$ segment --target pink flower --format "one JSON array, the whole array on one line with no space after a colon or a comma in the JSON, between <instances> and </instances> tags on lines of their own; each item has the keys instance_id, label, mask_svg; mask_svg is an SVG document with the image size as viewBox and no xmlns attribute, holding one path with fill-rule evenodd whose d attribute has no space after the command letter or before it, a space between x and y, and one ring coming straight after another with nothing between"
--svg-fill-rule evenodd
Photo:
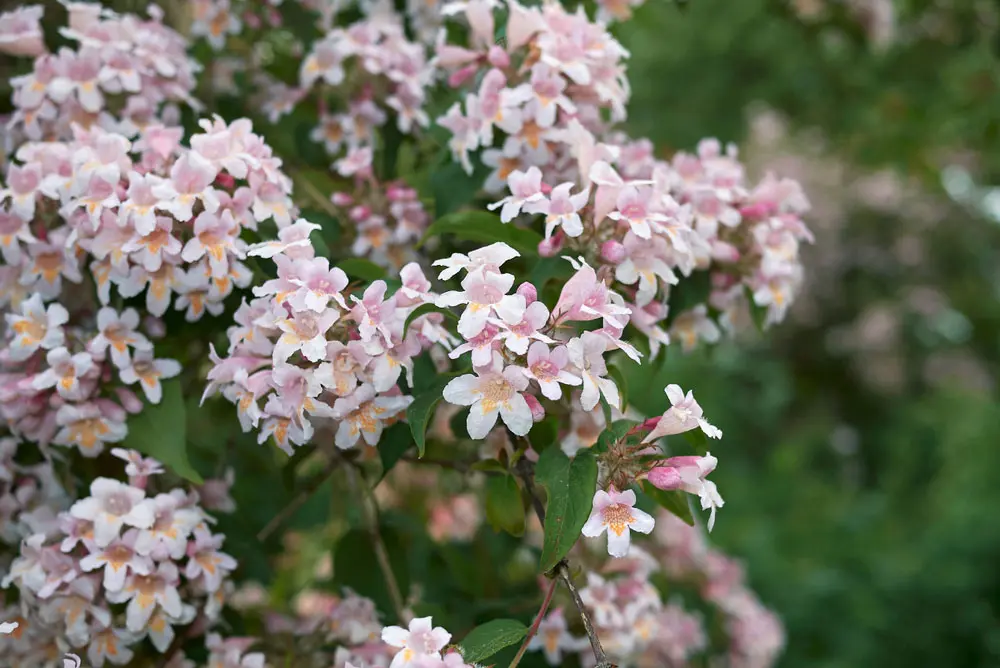
<instances>
[{"instance_id":1,"label":"pink flower","mask_svg":"<svg viewBox=\"0 0 1000 668\"><path fill-rule=\"evenodd\" d=\"M195 152L191 151L184 154L175 162L170 172L170 179L154 186L153 193L164 202L158 207L170 212L178 221L185 222L192 218L194 204L200 200L204 206L206 213L212 214L218 209L219 201L212 186L217 174L215 167L207 160Z\"/></svg>"},{"instance_id":2,"label":"pink flower","mask_svg":"<svg viewBox=\"0 0 1000 668\"><path fill-rule=\"evenodd\" d=\"M441 652L451 639L451 634L441 627L432 627L432 617L427 617L411 619L408 629L404 629L398 626L392 626L384 628L381 635L382 641L391 647L399 648L391 663L389 668L406 668L413 665L417 661L425 657L441 658Z\"/></svg>"},{"instance_id":3,"label":"pink flower","mask_svg":"<svg viewBox=\"0 0 1000 668\"><path fill-rule=\"evenodd\" d=\"M548 343L554 343L553 340L539 331L546 323L549 317L549 312L546 306L540 301L534 301L525 308L519 321L512 323L507 323L502 320L494 321L505 330L501 333L501 338L508 349L519 355L524 355L528 350L529 344L533 341ZM523 295L516 295L524 299Z\"/></svg>"},{"instance_id":4,"label":"pink flower","mask_svg":"<svg viewBox=\"0 0 1000 668\"><path fill-rule=\"evenodd\" d=\"M563 652L578 652L587 640L574 637L569 632L562 608L557 608L550 611L538 626L537 634L530 640L528 650L542 650L549 664L556 666L563 664Z\"/></svg>"},{"instance_id":5,"label":"pink flower","mask_svg":"<svg viewBox=\"0 0 1000 668\"><path fill-rule=\"evenodd\" d=\"M127 434L127 429L123 422L125 412L121 410L122 416L109 415L104 408L93 403L77 404L67 404L60 407L56 414L56 422L61 428L55 435L53 442L58 445L76 445L85 457L96 457L103 449L104 443L113 443L121 441Z\"/></svg>"},{"instance_id":6,"label":"pink flower","mask_svg":"<svg viewBox=\"0 0 1000 668\"><path fill-rule=\"evenodd\" d=\"M575 366L582 377L581 407L585 410L592 410L598 403L602 393L613 408L621 409L618 388L611 379L604 377L608 372L603 356L607 349L607 338L597 333L588 331L568 342L567 349L570 362Z\"/></svg>"},{"instance_id":7,"label":"pink flower","mask_svg":"<svg viewBox=\"0 0 1000 668\"><path fill-rule=\"evenodd\" d=\"M12 165L8 168L7 179L7 188L0 190L0 203L10 197L11 205L10 212L25 221L29 221L34 218L35 210L36 196L42 183L42 173L39 164L30 164L22 166Z\"/></svg>"},{"instance_id":8,"label":"pink flower","mask_svg":"<svg viewBox=\"0 0 1000 668\"><path fill-rule=\"evenodd\" d=\"M154 210L159 207L160 199L153 192L154 188L164 183L162 178L153 174L143 175L132 171L129 175L129 185L126 199L119 208L118 217L118 225L124 225L131 221L140 237L150 234L155 227L157 218Z\"/></svg>"},{"instance_id":9,"label":"pink flower","mask_svg":"<svg viewBox=\"0 0 1000 668\"><path fill-rule=\"evenodd\" d=\"M129 347L139 351L152 351L152 343L143 335L136 330L139 324L139 314L135 309L127 308L119 315L115 309L110 307L104 307L98 311L97 317L98 335L93 338L88 345L88 349L96 358L103 358L105 350L110 350L111 359L117 367L122 368L130 364Z\"/></svg>"},{"instance_id":10,"label":"pink flower","mask_svg":"<svg viewBox=\"0 0 1000 668\"><path fill-rule=\"evenodd\" d=\"M471 352L471 360L474 367L487 366L491 364L494 350L499 350L501 327L488 322L479 333L454 348L449 354L449 358L456 359L467 352Z\"/></svg>"},{"instance_id":11,"label":"pink flower","mask_svg":"<svg viewBox=\"0 0 1000 668\"><path fill-rule=\"evenodd\" d=\"M321 226L299 218L295 223L278 231L278 240L267 241L255 244L248 248L247 255L267 258L271 258L280 253L284 253L294 257L306 249L311 253L312 247L309 237L312 231L319 230Z\"/></svg>"},{"instance_id":12,"label":"pink flower","mask_svg":"<svg viewBox=\"0 0 1000 668\"><path fill-rule=\"evenodd\" d=\"M376 391L372 385L362 383L351 395L337 399L333 408L333 414L340 422L335 438L335 444L342 449L353 448L361 437L369 446L377 446L386 421L396 416L412 402L412 397L393 395L376 396Z\"/></svg>"},{"instance_id":13,"label":"pink flower","mask_svg":"<svg viewBox=\"0 0 1000 668\"><path fill-rule=\"evenodd\" d=\"M524 370L525 376L537 382L543 395L550 400L559 400L562 396L561 384L577 386L583 383L582 379L564 370L569 361L569 354L566 346L560 345L550 350L546 344L541 342L533 342L527 352L527 366Z\"/></svg>"},{"instance_id":14,"label":"pink flower","mask_svg":"<svg viewBox=\"0 0 1000 668\"><path fill-rule=\"evenodd\" d=\"M693 309L680 314L675 317L670 329L671 335L679 338L684 352L689 352L695 348L700 339L708 343L715 343L719 341L721 334L719 327L708 315L706 304L700 304Z\"/></svg>"},{"instance_id":15,"label":"pink flower","mask_svg":"<svg viewBox=\"0 0 1000 668\"><path fill-rule=\"evenodd\" d=\"M99 477L92 482L90 488L91 496L74 503L69 512L73 518L94 522L94 542L99 547L106 547L115 539L123 525L147 530L153 524L155 507L152 501L146 498L143 490L125 484L113 479Z\"/></svg>"},{"instance_id":16,"label":"pink flower","mask_svg":"<svg viewBox=\"0 0 1000 668\"><path fill-rule=\"evenodd\" d=\"M610 290L603 282L598 280L596 273L587 263L574 263L578 271L564 285L553 312L556 324L570 320L587 321L602 317L606 322L622 329L627 324L630 311L624 304L620 296Z\"/></svg>"},{"instance_id":17,"label":"pink flower","mask_svg":"<svg viewBox=\"0 0 1000 668\"><path fill-rule=\"evenodd\" d=\"M371 147L352 148L345 157L334 162L334 167L338 174L345 177L354 176L361 178L365 178L371 174L372 163L373 155Z\"/></svg>"},{"instance_id":18,"label":"pink flower","mask_svg":"<svg viewBox=\"0 0 1000 668\"><path fill-rule=\"evenodd\" d=\"M195 540L188 545L188 553L189 559L185 571L185 576L192 580L202 576L204 586L210 592L218 592L224 578L237 567L237 562L229 555L220 551L224 538L221 534L213 535L205 529L199 528L194 531Z\"/></svg>"},{"instance_id":19,"label":"pink flower","mask_svg":"<svg viewBox=\"0 0 1000 668\"><path fill-rule=\"evenodd\" d=\"M502 242L496 242L487 246L472 251L467 255L459 253L454 253L448 258L437 259L433 262L433 266L441 266L446 267L438 275L439 280L448 280L463 270L471 273L478 269L483 269L489 272L499 273L501 265L512 259L521 256L518 252L508 245Z\"/></svg>"},{"instance_id":20,"label":"pink flower","mask_svg":"<svg viewBox=\"0 0 1000 668\"><path fill-rule=\"evenodd\" d=\"M392 335L389 328L396 315L396 304L394 296L384 300L387 289L386 281L376 280L365 291L361 299L351 295L355 305L351 312L352 316L358 324L361 340L367 343L373 339L379 333L387 346L392 346Z\"/></svg>"},{"instance_id":21,"label":"pink flower","mask_svg":"<svg viewBox=\"0 0 1000 668\"><path fill-rule=\"evenodd\" d=\"M164 258L176 257L180 255L183 246L180 240L172 234L174 224L172 218L165 216L154 216L152 227L141 234L137 226L136 233L127 238L120 246L120 252L129 254L133 261L143 266L147 271L154 272L161 268ZM96 242L93 253L98 256L98 250ZM110 243L114 244L115 240L109 239ZM107 230L113 234L114 230Z\"/></svg>"},{"instance_id":22,"label":"pink flower","mask_svg":"<svg viewBox=\"0 0 1000 668\"><path fill-rule=\"evenodd\" d=\"M492 211L502 206L500 218L502 222L506 223L511 221L523 210L528 213L538 213L540 209L538 203L545 198L542 192L541 171L536 167L532 166L525 173L515 169L508 178L508 184L512 195L489 205L488 209Z\"/></svg>"},{"instance_id":23,"label":"pink flower","mask_svg":"<svg viewBox=\"0 0 1000 668\"><path fill-rule=\"evenodd\" d=\"M554 187L548 200L544 200L538 205L539 213L545 214L545 235L547 239L558 226L570 237L579 237L583 231L583 226L578 211L586 205L589 197L589 190L586 189L574 195L569 194L573 184L569 182Z\"/></svg>"},{"instance_id":24,"label":"pink flower","mask_svg":"<svg viewBox=\"0 0 1000 668\"><path fill-rule=\"evenodd\" d=\"M488 270L484 267L469 273L462 281L462 291L450 291L440 295L436 301L438 306L444 307L468 304L459 319L458 332L467 339L474 337L480 333L494 313L504 322L520 322L525 306L523 297L519 295L506 295L513 285L514 277L509 274L503 274Z\"/></svg>"},{"instance_id":25,"label":"pink flower","mask_svg":"<svg viewBox=\"0 0 1000 668\"><path fill-rule=\"evenodd\" d=\"M664 391L671 403L671 407L666 410L653 430L647 435L643 442L648 443L664 436L679 434L699 427L709 438L722 438L722 432L704 419L702 409L693 396L693 392L689 391L686 396L678 384L669 384Z\"/></svg>"},{"instance_id":26,"label":"pink flower","mask_svg":"<svg viewBox=\"0 0 1000 668\"><path fill-rule=\"evenodd\" d=\"M652 236L651 225L666 219L665 215L651 211L650 201L652 194L651 188L645 187L640 189L632 185L626 185L617 192L616 209L606 215L613 220L627 223L630 227L632 232L642 239L648 239Z\"/></svg>"},{"instance_id":27,"label":"pink flower","mask_svg":"<svg viewBox=\"0 0 1000 668\"><path fill-rule=\"evenodd\" d=\"M118 537L117 530L105 545L87 544L90 553L80 560L80 568L86 572L103 569L103 584L108 593L120 591L125 585L128 572L143 574L148 574L153 566L150 559L135 552L134 545L137 534L135 530L128 530L123 537ZM95 523L95 528L100 527L101 523ZM82 501L74 505L74 508L82 502Z\"/></svg>"},{"instance_id":28,"label":"pink flower","mask_svg":"<svg viewBox=\"0 0 1000 668\"><path fill-rule=\"evenodd\" d=\"M650 470L647 476L648 481L658 488L666 490L681 489L700 498L702 510L711 509L711 515L707 526L709 531L713 530L716 514L716 510L724 505L724 501L719 494L715 483L705 479L716 467L718 460L708 452L704 457L694 456L681 456L669 458L660 465Z\"/></svg>"},{"instance_id":29,"label":"pink flower","mask_svg":"<svg viewBox=\"0 0 1000 668\"><path fill-rule=\"evenodd\" d=\"M71 355L65 347L59 347L49 351L46 357L46 361L50 368L36 375L32 380L32 387L37 390L43 390L54 387L60 396L67 399L80 399L89 392L81 392L80 379L87 374L94 366L93 359L89 353L83 352Z\"/></svg>"},{"instance_id":30,"label":"pink flower","mask_svg":"<svg viewBox=\"0 0 1000 668\"><path fill-rule=\"evenodd\" d=\"M143 631L157 607L170 617L178 617L182 615L182 603L177 587L180 581L177 567L172 561L163 561L158 564L155 570L151 569L144 574L134 570L125 583L124 587L109 593L108 600L115 603L128 603L126 610L126 628L135 633Z\"/></svg>"},{"instance_id":31,"label":"pink flower","mask_svg":"<svg viewBox=\"0 0 1000 668\"><path fill-rule=\"evenodd\" d=\"M11 11L0 14L0 52L18 56L38 57L44 54L46 50L43 39L43 35L40 23L44 10L42 5L29 5L16 8Z\"/></svg>"},{"instance_id":32,"label":"pink flower","mask_svg":"<svg viewBox=\"0 0 1000 668\"><path fill-rule=\"evenodd\" d=\"M152 350L137 351L130 365L119 368L119 375L123 383L131 384L138 382L146 397L152 404L159 404L162 398L162 388L160 380L175 377L181 372L181 365L174 359L154 359Z\"/></svg>"},{"instance_id":33,"label":"pink flower","mask_svg":"<svg viewBox=\"0 0 1000 668\"><path fill-rule=\"evenodd\" d=\"M123 460L127 462L125 472L130 478L130 484L132 484L131 479L136 478L148 478L149 476L161 474L164 470L161 463L152 458L143 457L140 453L134 450L129 450L121 448L112 448L111 455Z\"/></svg>"},{"instance_id":34,"label":"pink flower","mask_svg":"<svg viewBox=\"0 0 1000 668\"><path fill-rule=\"evenodd\" d=\"M219 217L204 210L195 220L194 229L195 236L186 243L181 254L182 259L186 262L193 262L207 255L212 277L219 278L226 276L230 268L229 255L241 259L245 258L245 244L239 237L239 224L228 210L223 212Z\"/></svg>"},{"instance_id":35,"label":"pink flower","mask_svg":"<svg viewBox=\"0 0 1000 668\"><path fill-rule=\"evenodd\" d=\"M582 529L583 535L591 538L600 536L606 529L608 536L608 552L613 557L623 557L628 554L630 543L630 534L632 530L647 534L651 532L655 523L653 517L635 507L636 495L631 489L620 493L612 487L608 491L598 490L594 496L592 513Z\"/></svg>"},{"instance_id":36,"label":"pink flower","mask_svg":"<svg viewBox=\"0 0 1000 668\"><path fill-rule=\"evenodd\" d=\"M669 256L665 240L658 236L651 239L642 239L630 230L624 238L623 244L627 257L616 266L615 276L618 281L626 285L639 284L635 302L640 306L646 306L655 296L659 285L657 278L668 284L678 284L678 279L664 258Z\"/></svg>"},{"instance_id":37,"label":"pink flower","mask_svg":"<svg viewBox=\"0 0 1000 668\"><path fill-rule=\"evenodd\" d=\"M504 368L500 356L495 356L491 366L477 369L475 375L467 374L451 380L444 388L443 398L450 403L470 407L467 425L468 434L474 439L483 439L493 428L499 415L511 432L522 437L530 431L533 422L530 408L521 393L527 388L528 380L517 367Z\"/></svg>"},{"instance_id":38,"label":"pink flower","mask_svg":"<svg viewBox=\"0 0 1000 668\"><path fill-rule=\"evenodd\" d=\"M347 286L349 282L347 275L340 269L336 267L331 268L326 257L318 257L310 260L299 260L296 269L296 276L288 278L292 284L299 286L298 290L288 297L288 303L296 310L310 310L321 314L327 307L332 298L343 310L349 310L341 293Z\"/></svg>"},{"instance_id":39,"label":"pink flower","mask_svg":"<svg viewBox=\"0 0 1000 668\"><path fill-rule=\"evenodd\" d=\"M30 231L27 221L11 213L0 210L0 250L5 263L15 267L20 265L22 256L21 243L31 244L37 241Z\"/></svg>"},{"instance_id":40,"label":"pink flower","mask_svg":"<svg viewBox=\"0 0 1000 668\"><path fill-rule=\"evenodd\" d=\"M55 101L61 103L74 93L81 107L91 113L97 113L104 105L104 98L98 86L102 62L100 54L96 49L85 48L76 53L66 50L61 51L59 57L63 66L62 73L53 79L49 87L49 96Z\"/></svg>"},{"instance_id":41,"label":"pink flower","mask_svg":"<svg viewBox=\"0 0 1000 668\"><path fill-rule=\"evenodd\" d=\"M9 328L14 335L7 352L13 361L24 361L40 348L49 350L63 345L65 337L62 327L68 320L68 313L62 305L53 302L46 308L43 303L41 295L36 293L21 302L21 314L6 314L5 317Z\"/></svg>"},{"instance_id":42,"label":"pink flower","mask_svg":"<svg viewBox=\"0 0 1000 668\"><path fill-rule=\"evenodd\" d=\"M336 310L329 309L320 314L309 311L295 312L291 317L280 320L275 324L283 332L275 345L273 353L274 364L284 363L293 353L300 351L305 358L312 362L317 362L323 359L326 353L326 333L339 316Z\"/></svg>"}]
</instances>

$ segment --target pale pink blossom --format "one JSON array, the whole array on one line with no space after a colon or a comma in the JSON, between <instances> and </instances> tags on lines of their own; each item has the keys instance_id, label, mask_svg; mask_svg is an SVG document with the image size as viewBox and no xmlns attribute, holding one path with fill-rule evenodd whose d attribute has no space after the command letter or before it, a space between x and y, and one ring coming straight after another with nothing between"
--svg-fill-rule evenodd
<instances>
[{"instance_id":1,"label":"pale pink blossom","mask_svg":"<svg viewBox=\"0 0 1000 668\"><path fill-rule=\"evenodd\" d=\"M108 594L109 601L116 603L128 603L126 610L126 629L136 633L143 631L157 609L171 617L179 617L183 612L181 599L177 587L180 582L177 566L172 561L162 561L154 568L143 574L135 570L125 582L123 586Z\"/></svg>"},{"instance_id":2,"label":"pale pink blossom","mask_svg":"<svg viewBox=\"0 0 1000 668\"><path fill-rule=\"evenodd\" d=\"M438 275L439 280L448 280L463 270L470 273L478 269L483 269L489 272L499 273L501 265L508 261L521 255L517 251L505 243L501 242L496 242L487 246L472 251L467 255L459 253L453 253L450 257L435 260L432 265L445 267Z\"/></svg>"},{"instance_id":3,"label":"pale pink blossom","mask_svg":"<svg viewBox=\"0 0 1000 668\"><path fill-rule=\"evenodd\" d=\"M76 502L70 509L70 515L75 518L94 522L94 542L99 547L107 547L116 536L124 525L146 530L151 527L155 516L155 507L152 501L145 498L145 491L112 479L100 477L92 482L90 488L91 496Z\"/></svg>"},{"instance_id":4,"label":"pale pink blossom","mask_svg":"<svg viewBox=\"0 0 1000 668\"><path fill-rule=\"evenodd\" d=\"M550 400L559 400L562 396L561 384L573 386L579 386L583 382L581 378L565 370L569 362L569 354L566 346L560 345L550 349L544 342L533 342L527 352L527 365L524 369L525 376L537 382L543 395Z\"/></svg>"},{"instance_id":5,"label":"pale pink blossom","mask_svg":"<svg viewBox=\"0 0 1000 668\"><path fill-rule=\"evenodd\" d=\"M130 364L129 348L139 351L152 351L152 343L142 334L137 331L139 323L139 314L135 309L127 308L119 314L113 307L103 307L97 313L97 325L99 332L88 344L89 352L98 358L102 358L106 350L110 351L111 359L117 367L122 368Z\"/></svg>"},{"instance_id":6,"label":"pale pink blossom","mask_svg":"<svg viewBox=\"0 0 1000 668\"><path fill-rule=\"evenodd\" d=\"M537 634L529 641L528 650L542 650L548 662L554 666L563 665L563 653L572 653L581 650L586 642L586 639L576 638L569 632L562 607L551 610L538 626Z\"/></svg>"},{"instance_id":7,"label":"pale pink blossom","mask_svg":"<svg viewBox=\"0 0 1000 668\"><path fill-rule=\"evenodd\" d=\"M229 555L220 551L224 538L222 534L212 535L206 529L200 528L195 530L194 535L195 539L188 545L188 554L189 558L185 571L185 576L189 579L194 579L200 576L206 589L210 592L216 592L222 585L223 579L237 567L237 562Z\"/></svg>"},{"instance_id":8,"label":"pale pink blossom","mask_svg":"<svg viewBox=\"0 0 1000 668\"><path fill-rule=\"evenodd\" d=\"M335 438L336 446L343 449L354 447L360 438L371 446L377 446L386 421L395 417L412 402L412 397L397 395L377 395L374 386L362 383L351 395L337 399L333 407L333 414L340 421Z\"/></svg>"},{"instance_id":9,"label":"pale pink blossom","mask_svg":"<svg viewBox=\"0 0 1000 668\"><path fill-rule=\"evenodd\" d=\"M667 490L680 489L700 498L702 510L712 509L707 527L710 532L714 526L717 509L725 505L714 482L705 479L716 467L718 460L707 451L705 456L681 456L669 458L647 473L648 482L659 488Z\"/></svg>"},{"instance_id":10,"label":"pale pink blossom","mask_svg":"<svg viewBox=\"0 0 1000 668\"><path fill-rule=\"evenodd\" d=\"M444 388L443 398L450 403L463 406L471 406L467 421L467 429L470 437L478 440L484 438L493 428L499 415L512 433L521 436L526 435L530 430L533 422L530 408L521 393L528 388L528 380L517 367L503 368L503 361L496 355L491 366L477 369L475 375L467 374L451 380Z\"/></svg>"},{"instance_id":11,"label":"pale pink blossom","mask_svg":"<svg viewBox=\"0 0 1000 668\"><path fill-rule=\"evenodd\" d=\"M32 378L32 387L37 390L43 390L54 387L60 396L66 399L82 399L88 392L82 390L80 382L81 378L88 374L94 366L94 361L90 354L86 352L72 354L63 346L49 351L46 356L46 362L50 367Z\"/></svg>"},{"instance_id":12,"label":"pale pink blossom","mask_svg":"<svg viewBox=\"0 0 1000 668\"><path fill-rule=\"evenodd\" d=\"M500 326L503 330L500 336L506 348L519 355L525 355L532 341L547 343L555 343L552 339L540 331L548 321L549 312L546 306L540 301L534 301L524 309L520 320L516 322L505 322L501 320L495 320L494 323ZM515 295L523 299L523 295Z\"/></svg>"},{"instance_id":13,"label":"pale pink blossom","mask_svg":"<svg viewBox=\"0 0 1000 668\"><path fill-rule=\"evenodd\" d=\"M432 617L427 617L411 619L407 629L397 626L386 627L382 631L381 638L384 643L399 650L393 658L389 668L404 668L415 666L417 661L425 657L441 658L441 652L449 642L451 638L451 634L441 627L432 627Z\"/></svg>"},{"instance_id":14,"label":"pale pink blossom","mask_svg":"<svg viewBox=\"0 0 1000 668\"><path fill-rule=\"evenodd\" d=\"M522 210L527 213L538 213L540 209L540 204L544 197L542 192L541 171L536 167L532 166L525 173L515 169L508 178L508 184L512 194L499 201L488 206L491 211L502 206L500 217L502 222L507 223L514 219Z\"/></svg>"},{"instance_id":15,"label":"pale pink blossom","mask_svg":"<svg viewBox=\"0 0 1000 668\"><path fill-rule=\"evenodd\" d=\"M542 200L538 206L538 212L545 214L545 237L549 238L558 226L564 231L566 235L573 238L578 237L583 233L583 227L579 212L586 204L590 193L587 189L575 194L570 194L573 183L567 182L553 188L548 200Z\"/></svg>"},{"instance_id":16,"label":"pale pink blossom","mask_svg":"<svg viewBox=\"0 0 1000 668\"><path fill-rule=\"evenodd\" d=\"M599 280L594 269L585 263L573 263L578 270L564 285L556 305L552 311L555 322L559 323L569 320L586 321L601 318L618 328L623 328L628 321L630 310L625 306L620 296L609 290L606 284Z\"/></svg>"},{"instance_id":17,"label":"pale pink blossom","mask_svg":"<svg viewBox=\"0 0 1000 668\"><path fill-rule=\"evenodd\" d=\"M219 201L212 184L218 172L210 162L195 152L191 151L184 154L175 162L170 172L170 179L154 186L153 193L163 201L159 208L170 212L178 221L185 222L192 218L195 202L201 201L207 213L212 214L218 209Z\"/></svg>"},{"instance_id":18,"label":"pale pink blossom","mask_svg":"<svg viewBox=\"0 0 1000 668\"><path fill-rule=\"evenodd\" d=\"M482 331L494 313L505 322L519 322L525 309L524 297L517 295L507 295L514 283L513 275L488 271L484 266L468 274L462 281L462 291L451 291L444 293L437 298L436 303L440 308L463 304L467 305L460 318L458 326L459 334L468 339L474 337Z\"/></svg>"},{"instance_id":19,"label":"pale pink blossom","mask_svg":"<svg viewBox=\"0 0 1000 668\"><path fill-rule=\"evenodd\" d=\"M635 508L636 496L632 489L619 492L612 487L608 491L598 490L594 496L592 513L582 529L583 535L591 538L600 536L606 530L608 535L608 552L613 557L623 557L628 554L632 530L647 534L653 530L655 522L653 518L642 510Z\"/></svg>"},{"instance_id":20,"label":"pale pink blossom","mask_svg":"<svg viewBox=\"0 0 1000 668\"><path fill-rule=\"evenodd\" d=\"M109 592L118 592L124 587L129 571L133 574L148 574L152 568L152 561L147 557L139 554L133 549L137 533L131 528L121 538L117 534L117 530L106 544L99 546L96 542L97 531L95 531L95 543L86 545L91 552L80 560L80 568L86 572L103 569L103 586ZM95 525L95 530L103 524L98 521ZM82 502L75 504L74 508Z\"/></svg>"},{"instance_id":21,"label":"pale pink blossom","mask_svg":"<svg viewBox=\"0 0 1000 668\"><path fill-rule=\"evenodd\" d=\"M60 428L53 439L53 444L69 446L76 445L84 457L95 457L103 451L104 444L120 442L127 435L127 428L123 422L124 410L121 417L107 414L101 407L94 403L68 404L61 406L56 414L56 423Z\"/></svg>"},{"instance_id":22,"label":"pale pink blossom","mask_svg":"<svg viewBox=\"0 0 1000 668\"><path fill-rule=\"evenodd\" d=\"M654 428L642 442L648 443L663 437L682 433L699 427L708 437L717 439L722 437L722 432L704 419L702 409L695 399L691 390L685 395L682 389L677 384L669 384L664 391L671 403L671 407L666 410Z\"/></svg>"},{"instance_id":23,"label":"pale pink blossom","mask_svg":"<svg viewBox=\"0 0 1000 668\"><path fill-rule=\"evenodd\" d=\"M21 302L21 314L6 314L5 318L13 336L8 349L8 354L13 361L25 360L40 348L50 350L63 345L65 336L62 326L68 321L69 315L65 308L56 302L47 307L43 304L41 295L36 293Z\"/></svg>"},{"instance_id":24,"label":"pale pink blossom","mask_svg":"<svg viewBox=\"0 0 1000 668\"><path fill-rule=\"evenodd\" d=\"M146 350L137 352L129 365L119 368L119 375L123 383L131 384L138 382L146 397L151 403L158 404L162 398L162 392L161 379L167 379L177 376L181 370L181 365L174 359L154 359L152 350Z\"/></svg>"},{"instance_id":25,"label":"pale pink blossom","mask_svg":"<svg viewBox=\"0 0 1000 668\"><path fill-rule=\"evenodd\" d=\"M607 339L598 333L588 331L570 340L567 345L569 360L576 368L582 379L582 390L580 401L583 409L589 411L597 405L602 394L613 408L621 410L619 391L613 380L605 377L608 372L604 358L607 347Z\"/></svg>"}]
</instances>

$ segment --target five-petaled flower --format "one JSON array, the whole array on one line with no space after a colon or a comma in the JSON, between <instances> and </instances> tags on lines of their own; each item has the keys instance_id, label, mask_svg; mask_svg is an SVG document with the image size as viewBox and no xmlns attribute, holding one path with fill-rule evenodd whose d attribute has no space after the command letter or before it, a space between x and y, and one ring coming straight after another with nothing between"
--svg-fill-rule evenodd
<instances>
[{"instance_id":1,"label":"five-petaled flower","mask_svg":"<svg viewBox=\"0 0 1000 668\"><path fill-rule=\"evenodd\" d=\"M647 534L652 531L655 521L650 515L635 507L636 499L635 491L629 490L620 492L612 487L608 491L598 490L593 498L593 510L582 530L583 535L589 537L597 537L607 530L608 537L608 553L614 557L623 557L628 554L630 543L630 531L636 531Z\"/></svg>"}]
</instances>

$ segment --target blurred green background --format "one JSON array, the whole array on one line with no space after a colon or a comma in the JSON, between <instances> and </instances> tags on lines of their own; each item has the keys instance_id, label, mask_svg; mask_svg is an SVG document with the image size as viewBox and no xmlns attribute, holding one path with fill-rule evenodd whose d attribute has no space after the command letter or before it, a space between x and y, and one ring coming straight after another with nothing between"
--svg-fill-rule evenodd
<instances>
[{"instance_id":1,"label":"blurred green background","mask_svg":"<svg viewBox=\"0 0 1000 668\"><path fill-rule=\"evenodd\" d=\"M709 419L727 434L713 451L721 462L713 477L727 500L711 540L744 559L752 586L783 617L789 640L782 666L1000 666L1000 413L996 380L1000 371L1000 190L990 195L989 184L1000 184L1000 3L965 1L689 0L685 3L651 0L615 31L632 51L630 131L668 148L690 147L703 135L739 143L745 160L802 180L815 208L808 220L818 241L804 252L808 286L787 320L761 340L740 342L686 358L673 354L656 380L693 388ZM650 397L649 414L661 410L661 397Z\"/></svg>"}]
</instances>

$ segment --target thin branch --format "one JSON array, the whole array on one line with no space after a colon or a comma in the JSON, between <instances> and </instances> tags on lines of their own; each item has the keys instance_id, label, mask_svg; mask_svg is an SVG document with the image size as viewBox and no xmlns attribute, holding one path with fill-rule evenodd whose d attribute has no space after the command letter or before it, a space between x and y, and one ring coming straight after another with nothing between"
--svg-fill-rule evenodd
<instances>
[{"instance_id":1,"label":"thin branch","mask_svg":"<svg viewBox=\"0 0 1000 668\"><path fill-rule=\"evenodd\" d=\"M516 668L526 651L533 637L537 634L540 624L546 613L552 600L556 587L558 584L558 580L553 578L549 586L548 590L534 621L527 634L517 654L508 668Z\"/></svg>"},{"instance_id":2,"label":"thin branch","mask_svg":"<svg viewBox=\"0 0 1000 668\"><path fill-rule=\"evenodd\" d=\"M340 457L335 457L328 462L323 472L319 474L278 513L268 523L257 535L257 540L263 542L282 524L287 520L305 503L332 474L341 461Z\"/></svg>"},{"instance_id":3,"label":"thin branch","mask_svg":"<svg viewBox=\"0 0 1000 668\"><path fill-rule=\"evenodd\" d=\"M349 483L355 491L360 491L362 498L362 509L378 564L386 584L399 623L406 625L409 619L399 585L392 568L386 548L379 529L378 509L377 502L371 490L363 480L358 480L358 473L352 466L347 469Z\"/></svg>"},{"instance_id":4,"label":"thin branch","mask_svg":"<svg viewBox=\"0 0 1000 668\"><path fill-rule=\"evenodd\" d=\"M580 595L571 578L568 561L564 559L558 563L554 569L555 574L564 582L569 590L580 615L597 663L596 668L614 668L609 661ZM545 510L537 494L534 486L532 464L523 458L518 464L518 470L525 484L525 488L531 498L536 514L544 527Z\"/></svg>"}]
</instances>

